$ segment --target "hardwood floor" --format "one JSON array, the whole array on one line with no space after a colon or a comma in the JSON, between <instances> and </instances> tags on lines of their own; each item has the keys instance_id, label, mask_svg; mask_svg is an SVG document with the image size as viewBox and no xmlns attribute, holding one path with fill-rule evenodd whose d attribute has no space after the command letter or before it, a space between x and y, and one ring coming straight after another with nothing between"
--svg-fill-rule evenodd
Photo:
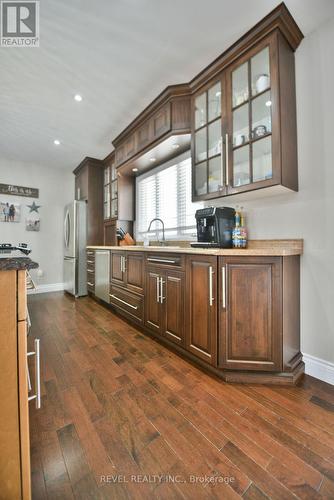
<instances>
[{"instance_id":1,"label":"hardwood floor","mask_svg":"<svg viewBox=\"0 0 334 500\"><path fill-rule=\"evenodd\" d=\"M61 293L29 296L29 304L33 327L28 337L30 344L35 336L41 338L42 374L42 410L30 408L33 499L152 499L233 499L242 497L246 499L334 498L334 388L306 375L298 387L282 387L226 384L209 376L141 333L89 298L75 300Z\"/></svg>"}]
</instances>

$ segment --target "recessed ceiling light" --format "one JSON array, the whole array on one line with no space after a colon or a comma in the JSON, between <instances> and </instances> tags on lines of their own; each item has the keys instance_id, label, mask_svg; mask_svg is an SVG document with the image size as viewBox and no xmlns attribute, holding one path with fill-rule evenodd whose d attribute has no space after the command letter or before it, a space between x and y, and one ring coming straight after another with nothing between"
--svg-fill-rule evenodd
<instances>
[{"instance_id":1,"label":"recessed ceiling light","mask_svg":"<svg viewBox=\"0 0 334 500\"><path fill-rule=\"evenodd\" d=\"M267 100L269 101L266 101L265 105L268 107L270 107L272 105L272 101L271 100Z\"/></svg>"},{"instance_id":2,"label":"recessed ceiling light","mask_svg":"<svg viewBox=\"0 0 334 500\"><path fill-rule=\"evenodd\" d=\"M74 97L74 100L78 101L76 102L81 102L82 100L82 96L80 94L76 94Z\"/></svg>"},{"instance_id":3,"label":"recessed ceiling light","mask_svg":"<svg viewBox=\"0 0 334 500\"><path fill-rule=\"evenodd\" d=\"M54 142L54 144L58 146L59 144L60 146L60 141L57 139L55 139Z\"/></svg>"},{"instance_id":4,"label":"recessed ceiling light","mask_svg":"<svg viewBox=\"0 0 334 500\"><path fill-rule=\"evenodd\" d=\"M133 173L134 172L137 172L138 170L138 168L132 168Z\"/></svg>"},{"instance_id":5,"label":"recessed ceiling light","mask_svg":"<svg viewBox=\"0 0 334 500\"><path fill-rule=\"evenodd\" d=\"M177 149L181 146L179 144L175 143L176 144L172 144L172 148L175 149Z\"/></svg>"},{"instance_id":6,"label":"recessed ceiling light","mask_svg":"<svg viewBox=\"0 0 334 500\"><path fill-rule=\"evenodd\" d=\"M155 162L156 160L156 158L152 157L150 159L151 162Z\"/></svg>"}]
</instances>

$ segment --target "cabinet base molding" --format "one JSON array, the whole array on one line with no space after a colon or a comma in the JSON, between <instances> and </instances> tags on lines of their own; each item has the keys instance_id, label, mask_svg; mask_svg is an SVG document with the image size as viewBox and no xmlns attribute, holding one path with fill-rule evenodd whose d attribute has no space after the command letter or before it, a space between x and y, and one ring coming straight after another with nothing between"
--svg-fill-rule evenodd
<instances>
[{"instance_id":1,"label":"cabinet base molding","mask_svg":"<svg viewBox=\"0 0 334 500\"><path fill-rule=\"evenodd\" d=\"M281 373L273 372L274 373L266 372L249 372L229 371L225 370L221 375L224 381L228 382L239 383L263 384L284 385L295 385L298 381L303 375L305 370L305 365L302 360L291 372L279 372Z\"/></svg>"},{"instance_id":2,"label":"cabinet base molding","mask_svg":"<svg viewBox=\"0 0 334 500\"><path fill-rule=\"evenodd\" d=\"M303 375L305 370L305 364L302 360L302 356L300 352L293 360L297 360L292 365L291 371L279 372L263 372L235 371L217 368L208 364L186 350L181 346L173 343L165 337L155 333L144 326L139 324L135 321L132 321L122 313L122 311L96 297L93 293L88 292L88 295L101 305L105 307L121 318L130 325L159 343L163 345L182 357L198 368L200 368L208 374L216 376L226 382L231 383L244 383L259 384L282 385L295 385Z\"/></svg>"}]
</instances>

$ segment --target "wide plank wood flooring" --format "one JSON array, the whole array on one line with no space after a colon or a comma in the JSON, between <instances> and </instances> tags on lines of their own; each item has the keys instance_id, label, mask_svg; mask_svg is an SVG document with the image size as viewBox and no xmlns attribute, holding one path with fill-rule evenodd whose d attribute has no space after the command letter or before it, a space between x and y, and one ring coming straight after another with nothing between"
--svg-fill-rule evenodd
<instances>
[{"instance_id":1,"label":"wide plank wood flooring","mask_svg":"<svg viewBox=\"0 0 334 500\"><path fill-rule=\"evenodd\" d=\"M204 373L135 329L90 298L75 300L61 293L29 296L29 306L33 325L29 337L29 345L35 336L41 338L42 374L42 410L30 407L31 423L32 488L33 499L185 499L294 499L334 498L334 388L306 375L298 387L283 387L227 384Z\"/></svg>"}]
</instances>

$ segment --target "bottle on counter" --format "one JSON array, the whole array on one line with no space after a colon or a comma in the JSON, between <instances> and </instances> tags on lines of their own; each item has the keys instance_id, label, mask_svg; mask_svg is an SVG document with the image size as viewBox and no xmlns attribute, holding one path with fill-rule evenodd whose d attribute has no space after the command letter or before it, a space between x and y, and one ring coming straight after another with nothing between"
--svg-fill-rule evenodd
<instances>
[{"instance_id":1,"label":"bottle on counter","mask_svg":"<svg viewBox=\"0 0 334 500\"><path fill-rule=\"evenodd\" d=\"M248 239L247 229L245 223L245 217L244 212L241 212L240 221L240 232L241 246L242 248L246 248L247 247Z\"/></svg>"},{"instance_id":2,"label":"bottle on counter","mask_svg":"<svg viewBox=\"0 0 334 500\"><path fill-rule=\"evenodd\" d=\"M235 219L235 225L232 232L232 244L233 248L246 248L247 246L247 230L245 226L245 218L242 211L241 212L242 206L240 210L237 206L236 210Z\"/></svg>"}]
</instances>

